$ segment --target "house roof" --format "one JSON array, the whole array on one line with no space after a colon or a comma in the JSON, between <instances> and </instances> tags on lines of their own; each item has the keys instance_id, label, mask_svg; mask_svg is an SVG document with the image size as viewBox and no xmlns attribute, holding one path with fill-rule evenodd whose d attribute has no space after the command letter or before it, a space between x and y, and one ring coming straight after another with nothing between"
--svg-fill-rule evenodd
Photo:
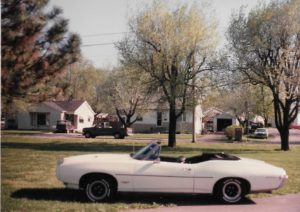
<instances>
[{"instance_id":1,"label":"house roof","mask_svg":"<svg viewBox=\"0 0 300 212\"><path fill-rule=\"evenodd\" d=\"M204 112L203 122L213 121L214 117L218 116L218 115L223 113L223 111L217 108L211 107L213 108L210 108Z\"/></svg>"},{"instance_id":2,"label":"house roof","mask_svg":"<svg viewBox=\"0 0 300 212\"><path fill-rule=\"evenodd\" d=\"M84 102L84 101L79 100L76 100L72 101L51 101L45 102L43 103L50 107L56 110L61 111L73 112L79 108Z\"/></svg>"}]
</instances>

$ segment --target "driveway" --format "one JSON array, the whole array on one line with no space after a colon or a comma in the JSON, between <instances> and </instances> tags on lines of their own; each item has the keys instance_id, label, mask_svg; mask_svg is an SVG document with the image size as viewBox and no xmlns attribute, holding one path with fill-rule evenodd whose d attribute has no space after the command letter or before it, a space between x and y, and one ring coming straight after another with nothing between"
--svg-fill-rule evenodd
<instances>
[{"instance_id":1,"label":"driveway","mask_svg":"<svg viewBox=\"0 0 300 212\"><path fill-rule=\"evenodd\" d=\"M128 210L125 212L196 212L200 211L211 212L219 211L226 212L266 212L300 212L300 194L290 194L288 195L278 196L266 198L261 198L253 199L253 201L249 200L245 203L234 205L224 205L216 204L218 205L207 204L200 201L199 205L195 206L183 206L163 208L150 209L134 210Z\"/></svg>"}]
</instances>

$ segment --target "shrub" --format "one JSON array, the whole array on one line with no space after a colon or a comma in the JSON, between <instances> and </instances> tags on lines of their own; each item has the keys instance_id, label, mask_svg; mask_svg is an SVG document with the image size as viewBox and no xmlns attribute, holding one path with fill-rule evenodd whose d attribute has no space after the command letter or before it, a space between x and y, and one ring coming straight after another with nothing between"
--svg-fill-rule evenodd
<instances>
[{"instance_id":1,"label":"shrub","mask_svg":"<svg viewBox=\"0 0 300 212\"><path fill-rule=\"evenodd\" d=\"M231 139L235 137L235 129L237 128L241 128L241 126L235 125L232 125L228 126L225 130L225 134L229 140L233 140Z\"/></svg>"}]
</instances>

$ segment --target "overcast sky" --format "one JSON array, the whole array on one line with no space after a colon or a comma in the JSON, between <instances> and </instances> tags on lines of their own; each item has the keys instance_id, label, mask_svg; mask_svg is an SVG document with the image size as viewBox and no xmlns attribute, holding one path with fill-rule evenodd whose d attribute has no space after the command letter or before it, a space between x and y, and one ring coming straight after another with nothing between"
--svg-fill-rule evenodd
<instances>
[{"instance_id":1,"label":"overcast sky","mask_svg":"<svg viewBox=\"0 0 300 212\"><path fill-rule=\"evenodd\" d=\"M79 34L82 40L82 52L84 57L92 62L96 67L103 68L110 68L118 65L118 53L114 46L114 43L121 40L127 28L127 21L134 11L138 11L138 8L143 8L144 4L153 2L150 0L51 0L51 5L55 5L61 7L64 11L63 16L69 20L69 30ZM215 15L219 23L219 30L221 37L220 46L224 41L224 34L233 10L238 10L242 5L246 5L249 10L262 0L210 0L210 8ZM169 0L167 1L178 5L178 2L191 3L196 2L200 4L203 0Z\"/></svg>"}]
</instances>

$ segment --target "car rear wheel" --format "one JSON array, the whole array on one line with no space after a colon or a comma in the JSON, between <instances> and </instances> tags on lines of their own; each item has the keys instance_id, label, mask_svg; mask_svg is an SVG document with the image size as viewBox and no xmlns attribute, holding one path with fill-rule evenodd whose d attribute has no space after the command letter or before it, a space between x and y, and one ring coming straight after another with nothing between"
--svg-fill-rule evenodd
<instances>
[{"instance_id":1,"label":"car rear wheel","mask_svg":"<svg viewBox=\"0 0 300 212\"><path fill-rule=\"evenodd\" d=\"M229 179L222 181L218 186L217 190L217 194L221 199L221 200L227 203L236 203L240 201L244 196L245 195L245 191L244 186L242 181L238 179Z\"/></svg>"},{"instance_id":2,"label":"car rear wheel","mask_svg":"<svg viewBox=\"0 0 300 212\"><path fill-rule=\"evenodd\" d=\"M91 138L92 136L90 132L86 132L85 134L85 138Z\"/></svg>"},{"instance_id":3,"label":"car rear wheel","mask_svg":"<svg viewBox=\"0 0 300 212\"><path fill-rule=\"evenodd\" d=\"M93 202L100 202L110 200L115 192L114 191L113 187L109 180L102 178L104 179L100 179L92 178L87 184L85 189L86 195L89 200Z\"/></svg>"}]
</instances>

